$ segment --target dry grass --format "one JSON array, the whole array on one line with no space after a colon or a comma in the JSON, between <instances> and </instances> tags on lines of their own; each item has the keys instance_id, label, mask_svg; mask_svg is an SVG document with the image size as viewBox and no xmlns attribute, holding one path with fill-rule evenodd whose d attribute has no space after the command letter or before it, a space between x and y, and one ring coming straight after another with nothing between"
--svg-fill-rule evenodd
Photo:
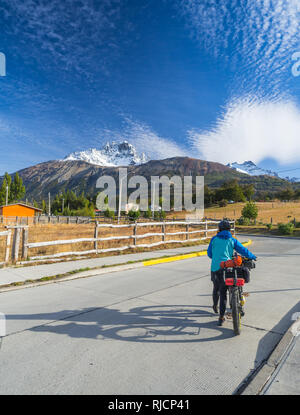
<instances>
[{"instance_id":1,"label":"dry grass","mask_svg":"<svg viewBox=\"0 0 300 415\"><path fill-rule=\"evenodd\" d=\"M95 228L95 224L50 224L48 225L37 225L29 226L29 230L28 243L87 238L94 238ZM60 253L89 251L94 249L94 242L78 242L80 243L66 244L31 248L27 251L29 257L49 255ZM138 246L142 244L150 244L162 241L162 235L157 236L151 236L137 239L137 247L121 252L125 253L134 252L146 252L155 249L171 248L177 246L191 246L196 244L188 241L186 235L166 235L165 241L185 241L180 244L173 243L163 244L149 248L139 247ZM129 236L133 235L134 227L118 228L101 227L101 224L98 228L98 238L102 238L116 236ZM125 239L121 240L98 241L98 249L118 248L133 244L134 239ZM151 233L163 233L162 225L137 227L137 235L141 235ZM170 233L177 232L186 231L185 225L166 225L166 232ZM5 247L5 238L0 238L0 256L4 257ZM190 230L204 230L204 225L190 225ZM190 235L188 239L200 238L204 236L204 232ZM19 258L22 258L22 240L23 236L21 232L21 238L19 250ZM116 255L120 252L110 252L101 255ZM95 257L95 254L91 254L90 257Z\"/></svg>"},{"instance_id":2,"label":"dry grass","mask_svg":"<svg viewBox=\"0 0 300 415\"><path fill-rule=\"evenodd\" d=\"M280 223L287 223L295 218L298 221L300 221L300 202L281 202L277 201L275 202L257 202L258 210L258 215L257 222L270 223L272 218L274 224ZM224 217L232 219L236 219L240 218L242 210L246 203L236 203L234 204L230 204L225 207L220 208L220 207L207 208L205 211L204 216L208 218L215 219L220 219ZM173 212L168 215L168 219L169 218L185 219L186 212Z\"/></svg>"}]
</instances>

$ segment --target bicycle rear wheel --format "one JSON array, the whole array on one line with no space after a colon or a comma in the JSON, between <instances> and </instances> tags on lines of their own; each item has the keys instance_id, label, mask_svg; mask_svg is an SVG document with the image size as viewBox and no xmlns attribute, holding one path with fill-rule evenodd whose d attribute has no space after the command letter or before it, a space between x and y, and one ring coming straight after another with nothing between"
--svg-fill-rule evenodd
<instances>
[{"instance_id":1,"label":"bicycle rear wheel","mask_svg":"<svg viewBox=\"0 0 300 415\"><path fill-rule=\"evenodd\" d=\"M232 291L232 313L233 327L235 335L239 335L241 331L241 314L240 310L239 301L238 289L236 288L235 287Z\"/></svg>"}]
</instances>

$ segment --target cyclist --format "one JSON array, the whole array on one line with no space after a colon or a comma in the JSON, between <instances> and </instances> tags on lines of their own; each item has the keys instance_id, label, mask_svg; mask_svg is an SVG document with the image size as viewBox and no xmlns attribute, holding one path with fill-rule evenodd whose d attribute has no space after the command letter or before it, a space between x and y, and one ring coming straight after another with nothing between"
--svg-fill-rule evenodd
<instances>
[{"instance_id":1,"label":"cyclist","mask_svg":"<svg viewBox=\"0 0 300 415\"><path fill-rule=\"evenodd\" d=\"M230 231L231 226L228 220L222 220L218 225L219 230L216 236L214 236L211 240L207 251L208 257L212 259L211 266L211 279L213 283L213 309L216 314L218 314L218 303L220 298L220 308L218 325L221 326L225 320L224 314L225 315L227 299L227 288L224 280L223 271L220 266L220 262L231 259L235 250L241 255L253 260L256 260L256 256L253 254L236 239L232 235Z\"/></svg>"}]
</instances>

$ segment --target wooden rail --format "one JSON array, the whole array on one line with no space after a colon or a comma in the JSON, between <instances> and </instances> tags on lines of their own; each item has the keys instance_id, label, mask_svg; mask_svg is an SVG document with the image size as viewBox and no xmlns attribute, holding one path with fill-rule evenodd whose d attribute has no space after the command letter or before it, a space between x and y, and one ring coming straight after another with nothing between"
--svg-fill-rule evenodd
<instances>
[{"instance_id":1,"label":"wooden rail","mask_svg":"<svg viewBox=\"0 0 300 415\"><path fill-rule=\"evenodd\" d=\"M94 242L94 249L83 251L62 252L49 255L42 255L30 256L30 260L42 260L67 256L94 254L117 251L121 251L132 248L149 248L163 244L178 243L195 242L209 238L211 234L217 232L217 227L209 228L208 225L220 223L217 221L174 221L166 222L154 222L121 224L95 223L95 228L94 237L86 238L69 239L38 242L28 242L28 227L23 227L22 250L22 258L27 260L29 250L33 248L87 242ZM132 228L133 232L131 235L120 235L105 237L99 237L101 228ZM99 249L98 243L106 241L116 241L119 240L127 240L128 244L118 247L112 247ZM15 231L13 249L15 262L18 258L20 231L20 227L16 227ZM146 232L142 234L138 234L138 229L151 226L161 226L161 232ZM173 232L167 232L166 228L170 225L183 225L185 230ZM151 237L162 237L161 241L149 243L136 243L142 239ZM179 235L185 235L186 238L182 240L175 239L167 240L166 236L177 236ZM203 226L203 229L192 230L192 226L198 225ZM203 237L199 236L190 238L190 236L203 233ZM233 233L235 230L235 221L230 221L233 225Z\"/></svg>"}]
</instances>

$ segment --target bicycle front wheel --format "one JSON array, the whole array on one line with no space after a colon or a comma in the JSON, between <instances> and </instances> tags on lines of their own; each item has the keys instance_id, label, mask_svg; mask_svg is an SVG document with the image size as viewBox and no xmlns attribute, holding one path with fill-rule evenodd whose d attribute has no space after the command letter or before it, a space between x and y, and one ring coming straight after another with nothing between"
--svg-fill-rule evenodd
<instances>
[{"instance_id":1,"label":"bicycle front wheel","mask_svg":"<svg viewBox=\"0 0 300 415\"><path fill-rule=\"evenodd\" d=\"M235 335L239 335L241 331L241 314L240 310L239 301L238 289L236 288L234 288L232 292L232 313L233 327Z\"/></svg>"}]
</instances>

